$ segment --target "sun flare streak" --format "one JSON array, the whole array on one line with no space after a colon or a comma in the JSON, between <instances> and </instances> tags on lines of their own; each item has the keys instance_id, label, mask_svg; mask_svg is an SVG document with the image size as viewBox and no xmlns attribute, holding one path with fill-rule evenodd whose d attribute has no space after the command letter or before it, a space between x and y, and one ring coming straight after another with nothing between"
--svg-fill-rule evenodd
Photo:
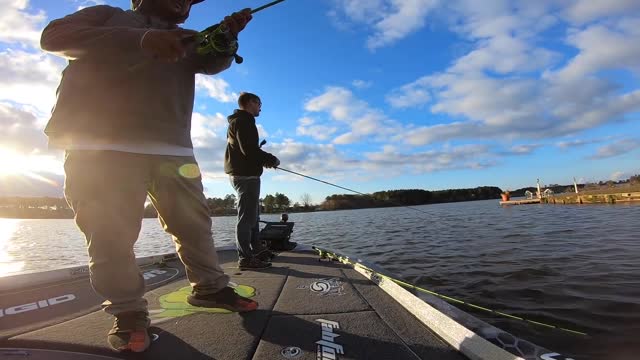
<instances>
[{"instance_id":1,"label":"sun flare streak","mask_svg":"<svg viewBox=\"0 0 640 360\"><path fill-rule=\"evenodd\" d=\"M43 173L58 173L62 167L60 163L50 156L36 155L26 155L4 148L0 148L0 177L7 176L24 176L55 186L59 185L56 182L41 174Z\"/></svg>"}]
</instances>

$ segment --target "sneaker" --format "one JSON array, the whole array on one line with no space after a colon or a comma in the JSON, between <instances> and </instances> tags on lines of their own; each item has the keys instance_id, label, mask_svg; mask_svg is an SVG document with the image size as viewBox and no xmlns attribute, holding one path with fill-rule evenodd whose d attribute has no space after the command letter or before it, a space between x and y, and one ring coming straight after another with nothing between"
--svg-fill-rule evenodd
<instances>
[{"instance_id":1,"label":"sneaker","mask_svg":"<svg viewBox=\"0 0 640 360\"><path fill-rule=\"evenodd\" d=\"M229 287L227 287L216 293L205 295L200 295L196 293L193 293L187 297L187 301L190 305L194 306L212 308L220 308L236 312L246 312L256 310L258 306L258 303L248 298L243 297L235 293L233 289Z\"/></svg>"},{"instance_id":2,"label":"sneaker","mask_svg":"<svg viewBox=\"0 0 640 360\"><path fill-rule=\"evenodd\" d=\"M245 269L262 269L267 268L272 266L271 262L261 260L256 257L251 257L253 258L245 258L238 261L239 268L242 270Z\"/></svg>"},{"instance_id":3,"label":"sneaker","mask_svg":"<svg viewBox=\"0 0 640 360\"><path fill-rule=\"evenodd\" d=\"M126 312L115 315L115 319L113 327L108 334L108 342L113 350L119 352L123 351L142 352L146 350L150 345L151 341L149 336L148 329L150 322L147 311L135 311L131 312Z\"/></svg>"},{"instance_id":4,"label":"sneaker","mask_svg":"<svg viewBox=\"0 0 640 360\"><path fill-rule=\"evenodd\" d=\"M255 257L260 260L266 262L270 262L276 255L275 253L267 249L264 249L256 254Z\"/></svg>"}]
</instances>

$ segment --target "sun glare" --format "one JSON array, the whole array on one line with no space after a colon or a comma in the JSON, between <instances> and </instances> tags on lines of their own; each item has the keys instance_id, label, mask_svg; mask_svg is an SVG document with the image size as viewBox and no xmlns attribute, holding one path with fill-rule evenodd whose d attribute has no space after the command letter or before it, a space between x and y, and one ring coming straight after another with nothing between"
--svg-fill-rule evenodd
<instances>
[{"instance_id":1,"label":"sun glare","mask_svg":"<svg viewBox=\"0 0 640 360\"><path fill-rule=\"evenodd\" d=\"M55 182L39 174L43 172L48 173L59 173L62 166L55 161L52 157L39 155L25 155L9 149L4 148L0 148L0 177L16 175L26 176L34 179L55 185Z\"/></svg>"},{"instance_id":2,"label":"sun glare","mask_svg":"<svg viewBox=\"0 0 640 360\"><path fill-rule=\"evenodd\" d=\"M26 163L23 155L16 153L16 152L4 149L0 149L0 175L10 175L21 174L25 171Z\"/></svg>"}]
</instances>

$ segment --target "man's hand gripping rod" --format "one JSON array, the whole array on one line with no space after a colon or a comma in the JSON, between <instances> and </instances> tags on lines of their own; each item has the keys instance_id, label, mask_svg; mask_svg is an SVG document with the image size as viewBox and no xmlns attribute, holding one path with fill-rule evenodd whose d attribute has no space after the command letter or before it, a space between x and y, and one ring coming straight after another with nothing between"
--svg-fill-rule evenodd
<instances>
[{"instance_id":1,"label":"man's hand gripping rod","mask_svg":"<svg viewBox=\"0 0 640 360\"><path fill-rule=\"evenodd\" d=\"M224 40L221 41L226 41L225 27L221 23L212 26L202 31L195 35L183 38L181 43L187 44L195 40L198 44L197 51L200 54L207 54L215 52L224 52L219 50L220 48L216 37L222 36ZM282 2L286 0L276 0L254 9L249 13L253 14ZM240 65L243 61L243 58L234 52L233 54L235 62ZM237 48L237 45L233 45Z\"/></svg>"}]
</instances>

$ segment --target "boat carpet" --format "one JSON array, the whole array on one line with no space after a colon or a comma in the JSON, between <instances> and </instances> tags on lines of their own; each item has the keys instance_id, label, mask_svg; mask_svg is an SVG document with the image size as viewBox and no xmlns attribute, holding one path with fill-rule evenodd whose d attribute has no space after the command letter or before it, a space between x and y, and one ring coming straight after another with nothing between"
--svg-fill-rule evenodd
<instances>
[{"instance_id":1,"label":"boat carpet","mask_svg":"<svg viewBox=\"0 0 640 360\"><path fill-rule=\"evenodd\" d=\"M50 282L40 285L16 286L15 290L0 292L0 339L5 339L12 336L75 318L100 309L104 299L95 293L91 287L87 267L68 269L68 279ZM184 277L184 267L178 259L174 258L163 262L146 265L141 267L147 291Z\"/></svg>"},{"instance_id":2,"label":"boat carpet","mask_svg":"<svg viewBox=\"0 0 640 360\"><path fill-rule=\"evenodd\" d=\"M190 290L188 282L182 277L148 291L145 296L148 300L152 324L151 330L155 339L148 350L139 354L111 352L106 344L106 335L114 319L100 310L73 319L0 340L0 359L8 351L23 351L29 353L29 359L59 359L60 350L88 355L77 359L95 359L99 356L124 359L346 359L429 359L460 360L465 358L439 338L375 284L346 265L331 261L320 261L314 252L284 252L274 259L273 268L256 271L242 271L237 268L237 258L234 251L221 251L219 257L226 273L230 275L237 292L254 299L260 303L258 310L247 313L230 313L224 310L198 308L188 305L185 300ZM56 353L30 351L30 349L57 351Z\"/></svg>"}]
</instances>

